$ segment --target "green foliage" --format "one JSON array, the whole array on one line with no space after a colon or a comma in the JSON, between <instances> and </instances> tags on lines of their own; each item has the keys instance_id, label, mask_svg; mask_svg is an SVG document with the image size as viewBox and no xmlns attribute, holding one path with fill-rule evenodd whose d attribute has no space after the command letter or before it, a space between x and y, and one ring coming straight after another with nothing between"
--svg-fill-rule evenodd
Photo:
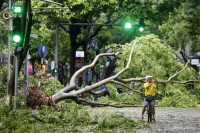
<instances>
[{"instance_id":1,"label":"green foliage","mask_svg":"<svg viewBox=\"0 0 200 133\"><path fill-rule=\"evenodd\" d=\"M55 92L65 87L63 86L65 85L61 85L61 83L53 77L49 78L51 79L47 79L43 77L42 78L40 91L41 90L45 96L47 94L49 96L53 95ZM29 83L31 84L38 85L39 79L34 77L35 76L31 76L30 74L29 79Z\"/></svg>"},{"instance_id":2,"label":"green foliage","mask_svg":"<svg viewBox=\"0 0 200 133\"><path fill-rule=\"evenodd\" d=\"M2 97L6 95L7 79L7 75L6 77L7 73L7 67L4 67L0 69L0 97Z\"/></svg>"},{"instance_id":3,"label":"green foliage","mask_svg":"<svg viewBox=\"0 0 200 133\"><path fill-rule=\"evenodd\" d=\"M142 102L143 102L143 95L136 93L132 92L126 88L122 87L122 89L124 93L120 93L120 94L118 93L116 88L118 87L120 87L114 84L107 84L106 87L109 88L110 88L110 95L111 96L107 97L102 96L97 99L98 102L109 103L124 103L139 104Z\"/></svg>"},{"instance_id":4,"label":"green foliage","mask_svg":"<svg viewBox=\"0 0 200 133\"><path fill-rule=\"evenodd\" d=\"M122 114L111 114L110 116L105 119L104 119L98 124L98 128L115 128L130 127L128 128L132 127L136 127L137 125L137 123L133 120L127 117L123 117L125 116Z\"/></svg>"},{"instance_id":5,"label":"green foliage","mask_svg":"<svg viewBox=\"0 0 200 133\"><path fill-rule=\"evenodd\" d=\"M120 102L129 103L136 104L140 104L143 100L143 96L142 98L140 94L135 94L131 92L128 93L124 92L126 93L119 94L117 95L119 103Z\"/></svg>"},{"instance_id":6,"label":"green foliage","mask_svg":"<svg viewBox=\"0 0 200 133\"><path fill-rule=\"evenodd\" d=\"M198 31L200 30L200 26L199 28L200 22L200 18L198 14L199 14L200 8L200 2L198 1L192 1L186 0L188 1L181 2L180 6L175 8L175 10L174 12L169 14L168 19L168 20L159 27L160 30L164 39L166 40L167 44L168 44L177 49L180 50L184 51L184 47L189 44L191 44L190 52L193 54L195 53L193 52L198 52L200 48L200 46L198 45L200 41L199 38L200 35Z\"/></svg>"},{"instance_id":7,"label":"green foliage","mask_svg":"<svg viewBox=\"0 0 200 133\"><path fill-rule=\"evenodd\" d=\"M8 23L5 21L7 20L5 20L1 17L0 18L0 30L1 28L0 37L1 35L0 42L0 53L3 52L1 53L6 53L7 51L7 46L8 38L7 40L8 32ZM0 14L2 17L2 13L0 13Z\"/></svg>"},{"instance_id":8,"label":"green foliage","mask_svg":"<svg viewBox=\"0 0 200 133\"><path fill-rule=\"evenodd\" d=\"M107 97L102 96L97 99L98 102L109 103L115 103L116 101L111 99Z\"/></svg>"},{"instance_id":9,"label":"green foliage","mask_svg":"<svg viewBox=\"0 0 200 133\"><path fill-rule=\"evenodd\" d=\"M166 97L163 98L162 101L159 102L158 105L164 107L197 107L200 102L200 99L199 95L191 94L191 92L187 90L187 89L184 85L180 85L174 84L175 85L168 84L166 87L167 91L166 89ZM197 91L196 93L198 93Z\"/></svg>"},{"instance_id":10,"label":"green foliage","mask_svg":"<svg viewBox=\"0 0 200 133\"><path fill-rule=\"evenodd\" d=\"M52 79L42 79L41 88L42 92L46 92L49 96L52 95L57 91L65 87L63 86L65 85L61 85L61 83L53 77L50 78Z\"/></svg>"},{"instance_id":11,"label":"green foliage","mask_svg":"<svg viewBox=\"0 0 200 133\"><path fill-rule=\"evenodd\" d=\"M148 126L147 124L140 122L136 122L131 119L124 116L124 114L112 114L111 116L107 117L99 117L98 113L94 114L97 116L93 117L90 116L88 111L83 108L84 107L75 103L67 104L63 102L60 103L62 107L59 111L55 111L54 109L47 106L43 106L41 110L34 110L28 109L23 106L19 107L18 108L17 110L13 110L3 103L1 99L2 104L0 104L0 132L5 132L18 133L25 132L29 133L36 132L40 132L44 133L49 132L84 132L83 129L87 132L88 131L99 131L106 130L105 128L115 129L116 128L123 130L127 130L127 128L130 129L136 127L144 127ZM98 123L97 125L95 124L94 126L94 123Z\"/></svg>"},{"instance_id":12,"label":"green foliage","mask_svg":"<svg viewBox=\"0 0 200 133\"><path fill-rule=\"evenodd\" d=\"M125 72L121 77L121 78L144 77L147 75L153 75L154 78L160 79L165 81L166 80L175 73L183 69L184 65L178 61L178 59L175 54L175 51L170 47L162 43L158 37L154 35L148 35L136 39L139 41L136 45L131 64L131 69ZM169 82L169 85L160 84L157 93L165 96L166 97L161 101L160 106L186 107L193 107L197 104L199 104L199 99L200 99L199 95L200 89L199 85L192 85L194 86L176 84L172 85ZM125 67L121 64L126 64L128 60L129 55L132 45L131 43L124 45L122 45L120 49L114 49L117 51L123 51L120 57L121 58L118 62L118 71ZM199 76L195 74L195 71L190 67L173 79L177 81L195 80L199 79ZM130 93L116 96L121 100L118 101L130 101L138 103L138 102L143 103L136 99L143 99L140 97L134 98L134 95L130 96L129 97ZM185 104L181 103L182 101L177 100L173 100L173 98L181 98L186 100ZM143 88L142 84L138 86L136 88L138 91ZM176 93L180 91L182 93ZM124 99L123 95L126 95ZM176 104L170 104L174 102Z\"/></svg>"},{"instance_id":13,"label":"green foliage","mask_svg":"<svg viewBox=\"0 0 200 133\"><path fill-rule=\"evenodd\" d=\"M6 96L7 81L7 66L2 66L4 67L0 68L0 98ZM23 85L23 80L24 76L23 76L22 72L20 72L18 78L18 86L22 87ZM11 64L10 71L10 76L12 73L12 66ZM23 69L22 70L23 72Z\"/></svg>"},{"instance_id":14,"label":"green foliage","mask_svg":"<svg viewBox=\"0 0 200 133\"><path fill-rule=\"evenodd\" d=\"M44 107L40 110L34 110L21 108L16 110L10 110L5 104L1 104L0 113L0 123L1 121L0 127L0 131L5 132L68 132L81 131L75 126L80 125L85 125L89 123L90 121L88 113L84 111L80 112L81 106L80 106L76 104L71 104L65 105L63 104L61 109L59 112L55 112L55 110L46 106Z\"/></svg>"}]
</instances>

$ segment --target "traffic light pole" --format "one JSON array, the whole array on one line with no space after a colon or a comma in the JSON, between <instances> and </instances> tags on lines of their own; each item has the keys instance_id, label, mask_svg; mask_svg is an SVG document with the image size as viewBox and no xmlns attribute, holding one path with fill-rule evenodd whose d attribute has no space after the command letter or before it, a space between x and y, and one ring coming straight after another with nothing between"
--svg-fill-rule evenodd
<instances>
[{"instance_id":1,"label":"traffic light pole","mask_svg":"<svg viewBox=\"0 0 200 133\"><path fill-rule=\"evenodd\" d=\"M14 109L18 108L17 107L17 96L18 82L18 55L16 55L15 58L15 84L14 97Z\"/></svg>"},{"instance_id":2,"label":"traffic light pole","mask_svg":"<svg viewBox=\"0 0 200 133\"><path fill-rule=\"evenodd\" d=\"M55 67L58 71L58 40L59 28L59 24L60 23L56 22L56 42L55 55ZM55 79L58 79L58 73L55 73Z\"/></svg>"},{"instance_id":3,"label":"traffic light pole","mask_svg":"<svg viewBox=\"0 0 200 133\"><path fill-rule=\"evenodd\" d=\"M29 60L28 55L29 57L29 52L28 50L27 54L24 65L24 78L23 91L24 99L24 103L26 103L26 89L28 85L28 64Z\"/></svg>"},{"instance_id":4,"label":"traffic light pole","mask_svg":"<svg viewBox=\"0 0 200 133\"><path fill-rule=\"evenodd\" d=\"M10 61L11 63L10 58L10 51L11 41L11 37L12 23L12 17L9 18L8 33L8 59L7 74L7 96L8 94L8 88L10 77ZM12 0L9 0L9 13L11 13L12 7Z\"/></svg>"}]
</instances>

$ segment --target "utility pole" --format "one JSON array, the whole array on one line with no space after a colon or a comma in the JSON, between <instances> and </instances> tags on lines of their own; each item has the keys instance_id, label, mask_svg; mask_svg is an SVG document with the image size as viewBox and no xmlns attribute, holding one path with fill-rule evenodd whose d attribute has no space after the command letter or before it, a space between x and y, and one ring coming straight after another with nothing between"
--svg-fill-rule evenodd
<instances>
[{"instance_id":1,"label":"utility pole","mask_svg":"<svg viewBox=\"0 0 200 133\"><path fill-rule=\"evenodd\" d=\"M58 70L58 40L59 28L59 24L60 23L56 22L56 42L55 55L55 69ZM55 79L58 79L58 73L55 73Z\"/></svg>"},{"instance_id":2,"label":"utility pole","mask_svg":"<svg viewBox=\"0 0 200 133\"><path fill-rule=\"evenodd\" d=\"M8 88L10 77L10 61L11 63L10 58L10 52L11 38L12 24L12 17L9 18L8 33L8 59L7 74L7 96L8 94ZM12 0L9 0L9 14L11 14L12 8Z\"/></svg>"},{"instance_id":3,"label":"utility pole","mask_svg":"<svg viewBox=\"0 0 200 133\"><path fill-rule=\"evenodd\" d=\"M28 68L29 56L29 52L28 50L27 54L24 65L24 78L23 91L24 99L24 103L26 103L26 89L28 85Z\"/></svg>"},{"instance_id":4,"label":"utility pole","mask_svg":"<svg viewBox=\"0 0 200 133\"><path fill-rule=\"evenodd\" d=\"M15 58L15 84L14 97L14 109L18 108L17 107L17 97L18 83L18 55L16 55Z\"/></svg>"}]
</instances>

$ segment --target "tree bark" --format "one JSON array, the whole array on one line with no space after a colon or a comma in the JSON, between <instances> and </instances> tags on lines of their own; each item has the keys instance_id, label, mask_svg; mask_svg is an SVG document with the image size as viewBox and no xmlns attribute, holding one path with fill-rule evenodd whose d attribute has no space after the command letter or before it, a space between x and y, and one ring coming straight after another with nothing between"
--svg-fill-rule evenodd
<instances>
[{"instance_id":1,"label":"tree bark","mask_svg":"<svg viewBox=\"0 0 200 133\"><path fill-rule=\"evenodd\" d=\"M5 0L1 0L0 3L0 11L1 11L3 4Z\"/></svg>"},{"instance_id":2,"label":"tree bark","mask_svg":"<svg viewBox=\"0 0 200 133\"><path fill-rule=\"evenodd\" d=\"M75 58L77 46L77 37L80 32L80 27L78 26L70 26L69 30L70 29L69 33L70 33L71 48L70 59L70 77L72 77L72 76L75 72L75 62L76 56ZM77 23L77 20L73 19L70 21L73 23Z\"/></svg>"},{"instance_id":3,"label":"tree bark","mask_svg":"<svg viewBox=\"0 0 200 133\"><path fill-rule=\"evenodd\" d=\"M114 57L110 62L108 66L103 69L102 75L100 79L101 80L105 79L111 76L111 75L115 69L116 67L116 62L118 58L119 57Z\"/></svg>"}]
</instances>

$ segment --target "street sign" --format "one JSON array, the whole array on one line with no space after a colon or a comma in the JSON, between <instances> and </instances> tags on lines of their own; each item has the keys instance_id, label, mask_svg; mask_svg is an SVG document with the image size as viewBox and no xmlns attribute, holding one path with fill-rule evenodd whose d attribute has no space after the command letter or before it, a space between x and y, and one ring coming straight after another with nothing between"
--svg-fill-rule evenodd
<instances>
[{"instance_id":1,"label":"street sign","mask_svg":"<svg viewBox=\"0 0 200 133\"><path fill-rule=\"evenodd\" d=\"M55 67L55 61L52 61L51 64L51 69L52 71Z\"/></svg>"},{"instance_id":2,"label":"street sign","mask_svg":"<svg viewBox=\"0 0 200 133\"><path fill-rule=\"evenodd\" d=\"M45 45L40 45L38 49L38 53L41 58L42 58L42 54L43 48L44 46L44 59L47 55L47 49Z\"/></svg>"},{"instance_id":3,"label":"street sign","mask_svg":"<svg viewBox=\"0 0 200 133\"><path fill-rule=\"evenodd\" d=\"M91 46L92 44L91 48L95 51L98 51L99 50L98 45L98 39L95 39L95 38L91 40Z\"/></svg>"},{"instance_id":4,"label":"street sign","mask_svg":"<svg viewBox=\"0 0 200 133\"><path fill-rule=\"evenodd\" d=\"M197 56L200 57L200 52L197 52Z\"/></svg>"},{"instance_id":5,"label":"street sign","mask_svg":"<svg viewBox=\"0 0 200 133\"><path fill-rule=\"evenodd\" d=\"M92 81L92 73L90 72L88 72L88 81Z\"/></svg>"},{"instance_id":6,"label":"street sign","mask_svg":"<svg viewBox=\"0 0 200 133\"><path fill-rule=\"evenodd\" d=\"M84 57L84 51L76 51L76 57Z\"/></svg>"},{"instance_id":7,"label":"street sign","mask_svg":"<svg viewBox=\"0 0 200 133\"><path fill-rule=\"evenodd\" d=\"M191 62L192 65L198 65L199 63L199 59L192 59Z\"/></svg>"},{"instance_id":8,"label":"street sign","mask_svg":"<svg viewBox=\"0 0 200 133\"><path fill-rule=\"evenodd\" d=\"M75 69L76 71L80 69L84 66L84 59L76 59L75 64ZM77 76L79 77L83 77L83 73L81 73Z\"/></svg>"}]
</instances>

